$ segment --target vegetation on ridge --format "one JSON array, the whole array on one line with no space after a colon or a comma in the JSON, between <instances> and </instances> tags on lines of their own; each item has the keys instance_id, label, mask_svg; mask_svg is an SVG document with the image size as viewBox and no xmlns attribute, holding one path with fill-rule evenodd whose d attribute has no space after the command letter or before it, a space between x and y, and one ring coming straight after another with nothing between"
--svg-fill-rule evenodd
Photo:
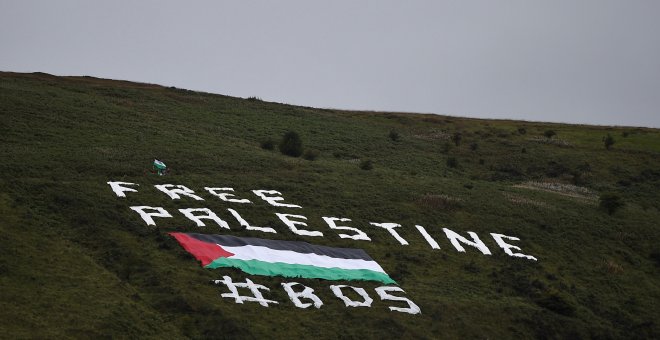
<instances>
[{"instance_id":1,"label":"vegetation on ridge","mask_svg":"<svg viewBox=\"0 0 660 340\"><path fill-rule=\"evenodd\" d=\"M265 337L478 338L660 338L660 248L660 130L646 128L585 126L515 121L469 119L444 116L317 109L134 83L83 77L56 77L44 74L0 73L0 326L7 338L44 337L75 337L260 338ZM373 282L339 282L365 288L375 300L372 308L348 308L328 290L331 281L252 276L230 269L207 270L200 267L167 233L175 230L304 241L338 247L364 248L399 284L406 296L421 307L421 316L392 312L375 295ZM153 188L153 184L182 184L202 194L204 186L233 187L237 195L247 196L253 188L279 190L288 202L304 206L295 212L308 217L309 229L324 231L324 238L294 236L272 213L280 211L263 203L238 210L253 225L275 227L277 234L267 235L246 230L234 222L228 232L210 224L200 228L180 214L158 221L158 228L148 227L128 206L135 205L161 206L174 213L180 208L207 207L221 215L234 206L207 196L202 204L190 199L173 201ZM281 303L265 308L253 303L237 304L220 296L227 289L208 283L224 274L242 282L247 277L272 289L265 295ZM297 281L313 288L325 305L319 309L298 309L291 304L279 283ZM352 225L368 233L374 242L341 239L323 223L322 216L350 217ZM459 254L443 235L443 226L463 235L474 230L494 254L486 257L471 246ZM492 232L519 237L522 251L538 258L537 262L506 256L488 236ZM285 132L295 130L313 162L272 151ZM111 180L139 183L139 191L122 200L116 197L105 182ZM394 222L403 225L397 230L411 245L401 246L386 230L370 226L368 222ZM163 160L171 169L169 176L154 176L148 172L154 157ZM433 250L413 226L422 224L442 248ZM618 197L615 211L602 206L603 198ZM606 136L616 136L616 144L607 145Z\"/></svg>"}]
</instances>

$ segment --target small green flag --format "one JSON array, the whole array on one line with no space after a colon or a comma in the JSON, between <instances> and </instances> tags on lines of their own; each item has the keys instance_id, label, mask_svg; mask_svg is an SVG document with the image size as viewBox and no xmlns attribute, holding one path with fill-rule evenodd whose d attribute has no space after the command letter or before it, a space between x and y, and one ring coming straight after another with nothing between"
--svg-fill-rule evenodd
<instances>
[{"instance_id":1,"label":"small green flag","mask_svg":"<svg viewBox=\"0 0 660 340\"><path fill-rule=\"evenodd\" d=\"M165 174L167 170L167 166L162 162L156 159L154 159L153 166L154 170L156 170L157 174L161 176Z\"/></svg>"},{"instance_id":2,"label":"small green flag","mask_svg":"<svg viewBox=\"0 0 660 340\"><path fill-rule=\"evenodd\" d=\"M154 159L153 165L156 169L161 170L165 170L166 168L166 164L156 159Z\"/></svg>"}]
</instances>

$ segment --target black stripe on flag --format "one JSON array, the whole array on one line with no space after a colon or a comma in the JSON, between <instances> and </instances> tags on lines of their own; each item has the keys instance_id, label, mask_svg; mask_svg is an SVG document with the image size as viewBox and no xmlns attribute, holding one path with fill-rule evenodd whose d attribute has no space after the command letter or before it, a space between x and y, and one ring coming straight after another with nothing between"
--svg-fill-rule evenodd
<instances>
[{"instance_id":1,"label":"black stripe on flag","mask_svg":"<svg viewBox=\"0 0 660 340\"><path fill-rule=\"evenodd\" d=\"M204 242L219 244L222 246L235 247L248 245L265 247L278 250L288 250L306 254L313 254L324 255L335 258L350 259L360 259L368 261L374 261L363 249L347 248L336 248L318 245L313 245L307 242L295 241L271 240L246 237L238 237L226 235L216 235L192 233L186 233L191 237Z\"/></svg>"}]
</instances>

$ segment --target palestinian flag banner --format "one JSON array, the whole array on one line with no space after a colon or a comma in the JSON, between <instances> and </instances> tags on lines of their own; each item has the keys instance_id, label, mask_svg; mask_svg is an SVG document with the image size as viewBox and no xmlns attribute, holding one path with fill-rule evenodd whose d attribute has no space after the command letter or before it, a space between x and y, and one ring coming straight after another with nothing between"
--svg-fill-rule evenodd
<instances>
[{"instance_id":1,"label":"palestinian flag banner","mask_svg":"<svg viewBox=\"0 0 660 340\"><path fill-rule=\"evenodd\" d=\"M331 280L368 280L396 284L380 266L363 249L337 248L317 245L296 241L270 240L265 239L192 233L169 233L180 243L182 247L200 261L204 268L234 267L253 275L276 276L307 278L317 278Z\"/></svg>"}]
</instances>

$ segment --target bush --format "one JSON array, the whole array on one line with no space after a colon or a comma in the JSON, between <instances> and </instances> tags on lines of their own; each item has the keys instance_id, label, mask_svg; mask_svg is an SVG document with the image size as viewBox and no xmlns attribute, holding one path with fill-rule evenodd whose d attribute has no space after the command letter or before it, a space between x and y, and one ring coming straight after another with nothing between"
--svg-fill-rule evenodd
<instances>
[{"instance_id":1,"label":"bush","mask_svg":"<svg viewBox=\"0 0 660 340\"><path fill-rule=\"evenodd\" d=\"M547 130L544 132L544 136L547 138L551 138L556 135L556 132L552 130Z\"/></svg>"},{"instance_id":2,"label":"bush","mask_svg":"<svg viewBox=\"0 0 660 340\"><path fill-rule=\"evenodd\" d=\"M554 178L562 176L564 174L570 173L570 169L565 165L564 164L553 161L549 161L547 164L547 168L545 170L545 175L549 177L553 177Z\"/></svg>"},{"instance_id":3,"label":"bush","mask_svg":"<svg viewBox=\"0 0 660 340\"><path fill-rule=\"evenodd\" d=\"M474 142L470 144L470 148L472 151L476 151L478 148L478 143Z\"/></svg>"},{"instance_id":4,"label":"bush","mask_svg":"<svg viewBox=\"0 0 660 340\"><path fill-rule=\"evenodd\" d=\"M457 132L452 135L451 139L457 147L458 146L459 146L462 139L462 134L459 132Z\"/></svg>"},{"instance_id":5,"label":"bush","mask_svg":"<svg viewBox=\"0 0 660 340\"><path fill-rule=\"evenodd\" d=\"M654 252L650 254L649 258L655 262L656 267L660 267L660 251L654 251Z\"/></svg>"},{"instance_id":6,"label":"bush","mask_svg":"<svg viewBox=\"0 0 660 340\"><path fill-rule=\"evenodd\" d=\"M613 137L608 133L606 137L603 138L603 142L606 149L609 150L611 149L612 145L616 144L615 143L615 141Z\"/></svg>"},{"instance_id":7,"label":"bush","mask_svg":"<svg viewBox=\"0 0 660 340\"><path fill-rule=\"evenodd\" d=\"M599 207L607 211L609 215L614 214L616 210L617 210L625 205L624 203L618 195L611 193L603 193L599 198Z\"/></svg>"},{"instance_id":8,"label":"bush","mask_svg":"<svg viewBox=\"0 0 660 340\"><path fill-rule=\"evenodd\" d=\"M519 129L517 130L520 135L525 135L526 133L526 129L522 127L521 128L517 128Z\"/></svg>"},{"instance_id":9,"label":"bush","mask_svg":"<svg viewBox=\"0 0 660 340\"><path fill-rule=\"evenodd\" d=\"M584 172L591 172L592 169L589 163L585 161L583 164L577 166L577 170Z\"/></svg>"},{"instance_id":10,"label":"bush","mask_svg":"<svg viewBox=\"0 0 660 340\"><path fill-rule=\"evenodd\" d=\"M574 316L576 309L574 305L566 295L554 290L544 292L539 298L535 299L535 302L540 306L547 309L559 314L567 316Z\"/></svg>"},{"instance_id":11,"label":"bush","mask_svg":"<svg viewBox=\"0 0 660 340\"><path fill-rule=\"evenodd\" d=\"M303 158L307 160L312 161L316 159L320 154L320 151L316 149L307 149L303 154Z\"/></svg>"},{"instance_id":12,"label":"bush","mask_svg":"<svg viewBox=\"0 0 660 340\"><path fill-rule=\"evenodd\" d=\"M445 142L442 146L441 153L446 154L452 149L450 148L452 148L450 143Z\"/></svg>"},{"instance_id":13,"label":"bush","mask_svg":"<svg viewBox=\"0 0 660 340\"><path fill-rule=\"evenodd\" d=\"M373 169L373 162L370 160L363 160L359 165L362 170L369 170Z\"/></svg>"},{"instance_id":14,"label":"bush","mask_svg":"<svg viewBox=\"0 0 660 340\"><path fill-rule=\"evenodd\" d=\"M274 148L275 142L271 139L270 138L262 141L261 141L260 145L262 149L269 150L273 150Z\"/></svg>"},{"instance_id":15,"label":"bush","mask_svg":"<svg viewBox=\"0 0 660 340\"><path fill-rule=\"evenodd\" d=\"M449 157L446 162L446 165L451 168L456 168L458 166L458 162L457 158L452 156L453 157Z\"/></svg>"},{"instance_id":16,"label":"bush","mask_svg":"<svg viewBox=\"0 0 660 340\"><path fill-rule=\"evenodd\" d=\"M398 141L400 137L398 132L396 130L392 129L389 133L389 138L393 141Z\"/></svg>"},{"instance_id":17,"label":"bush","mask_svg":"<svg viewBox=\"0 0 660 340\"><path fill-rule=\"evenodd\" d=\"M279 145L279 149L282 154L287 155L293 157L298 157L303 153L302 141L298 134L292 131L288 131L290 132L285 133Z\"/></svg>"},{"instance_id":18,"label":"bush","mask_svg":"<svg viewBox=\"0 0 660 340\"><path fill-rule=\"evenodd\" d=\"M416 203L420 206L433 210L442 210L447 211L454 210L460 207L460 202L458 199L450 197L446 195L427 194L420 196Z\"/></svg>"}]
</instances>

